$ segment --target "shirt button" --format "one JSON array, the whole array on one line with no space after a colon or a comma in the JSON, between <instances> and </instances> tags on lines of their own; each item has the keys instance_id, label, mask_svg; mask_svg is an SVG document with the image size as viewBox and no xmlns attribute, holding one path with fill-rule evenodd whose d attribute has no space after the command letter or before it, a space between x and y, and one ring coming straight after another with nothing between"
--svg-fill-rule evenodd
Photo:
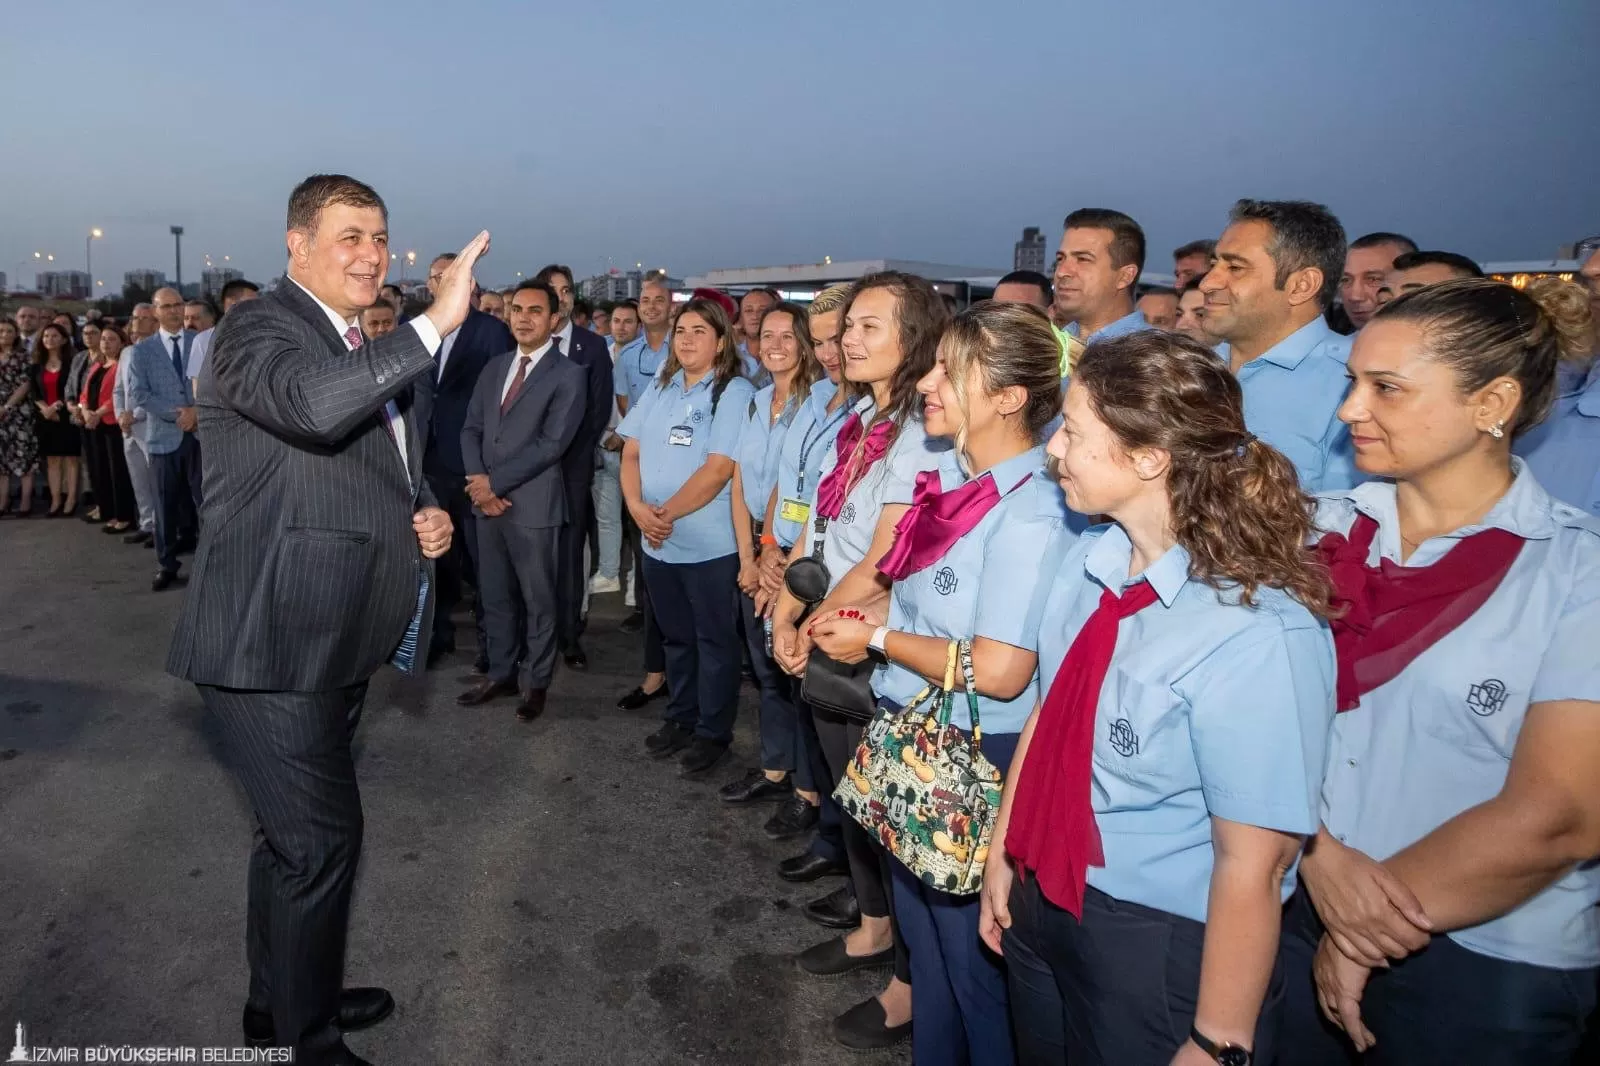
<instances>
[{"instance_id":1,"label":"shirt button","mask_svg":"<svg viewBox=\"0 0 1600 1066\"><path fill-rule=\"evenodd\" d=\"M1347 765L1352 768L1357 767L1357 760L1352 758L1347 760Z\"/></svg>"},{"instance_id":2,"label":"shirt button","mask_svg":"<svg viewBox=\"0 0 1600 1066\"><path fill-rule=\"evenodd\" d=\"M379 374L376 378L377 383L381 385L385 383L386 379L385 375Z\"/></svg>"},{"instance_id":3,"label":"shirt button","mask_svg":"<svg viewBox=\"0 0 1600 1066\"><path fill-rule=\"evenodd\" d=\"M1342 843L1343 843L1347 840L1347 836L1344 834L1336 834L1336 839Z\"/></svg>"}]
</instances>

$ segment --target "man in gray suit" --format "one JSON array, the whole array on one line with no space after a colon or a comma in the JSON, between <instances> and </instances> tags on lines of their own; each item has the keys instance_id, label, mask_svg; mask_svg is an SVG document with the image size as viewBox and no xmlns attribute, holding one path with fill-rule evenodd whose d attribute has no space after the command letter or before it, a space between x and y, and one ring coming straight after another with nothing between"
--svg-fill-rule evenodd
<instances>
[{"instance_id":1,"label":"man in gray suit","mask_svg":"<svg viewBox=\"0 0 1600 1066\"><path fill-rule=\"evenodd\" d=\"M474 264L489 242L482 232L463 251L429 311L389 336L367 342L356 326L358 311L376 301L389 258L386 208L372 188L342 175L316 175L296 187L288 205L288 270L273 291L233 309L218 327L200 377L199 429L205 460L201 531L190 588L169 655L168 671L195 684L216 721L258 822L249 870L247 951L251 973L243 1024L249 1041L292 1046L298 1064L362 1064L344 1043L340 1032L377 1023L394 1008L384 989L341 989L351 889L361 848L363 818L350 746L371 676L385 661L414 669L425 634L431 562L449 548L453 527L428 493L421 472L421 440L409 408L412 381L430 372L441 335L459 325L467 311Z\"/></svg>"},{"instance_id":2,"label":"man in gray suit","mask_svg":"<svg viewBox=\"0 0 1600 1066\"><path fill-rule=\"evenodd\" d=\"M473 505L477 530L479 595L482 601L489 668L486 679L457 698L462 705L474 705L521 691L518 717L530 721L543 712L556 654L560 537L569 516L561 462L586 419L586 371L552 349L552 329L559 317L559 298L548 283L529 279L516 288L510 304L510 325L517 349L492 359L484 368L473 391L460 438L468 494ZM525 647L518 639L519 616L525 622ZM520 680L516 676L518 656L523 660Z\"/></svg>"}]
</instances>

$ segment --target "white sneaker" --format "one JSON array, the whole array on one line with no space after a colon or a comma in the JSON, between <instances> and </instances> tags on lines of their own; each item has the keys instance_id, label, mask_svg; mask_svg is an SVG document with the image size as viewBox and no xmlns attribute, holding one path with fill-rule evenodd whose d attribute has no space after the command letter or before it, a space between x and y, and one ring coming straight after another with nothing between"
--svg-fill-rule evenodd
<instances>
[{"instance_id":1,"label":"white sneaker","mask_svg":"<svg viewBox=\"0 0 1600 1066\"><path fill-rule=\"evenodd\" d=\"M620 581L616 578L609 578L596 574L592 579L589 585L589 593L597 595L621 591L622 587Z\"/></svg>"}]
</instances>

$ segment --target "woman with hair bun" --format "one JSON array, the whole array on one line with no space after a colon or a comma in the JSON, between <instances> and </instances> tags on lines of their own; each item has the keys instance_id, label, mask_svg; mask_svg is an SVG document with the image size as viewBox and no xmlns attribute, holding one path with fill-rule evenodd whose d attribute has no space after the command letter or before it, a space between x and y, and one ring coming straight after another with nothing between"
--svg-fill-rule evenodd
<instances>
[{"instance_id":1,"label":"woman with hair bun","mask_svg":"<svg viewBox=\"0 0 1600 1066\"><path fill-rule=\"evenodd\" d=\"M1085 532L1062 561L1039 625L1040 704L1029 717L1011 766L985 872L981 934L1007 961L1019 1062L1117 1066L1270 1062L1282 982L1274 974L1281 918L1303 839L1317 828L1315 802L1334 690L1327 573L1306 550L1313 507L1288 459L1246 431L1239 384L1209 348L1181 334L1147 331L1090 344L1076 365L1063 404L1064 422L1048 446L1069 508L1111 519Z\"/></svg>"},{"instance_id":2,"label":"woman with hair bun","mask_svg":"<svg viewBox=\"0 0 1600 1066\"><path fill-rule=\"evenodd\" d=\"M1280 1061L1289 1064L1395 1063L1563 1064L1574 1061L1600 969L1600 801L1600 521L1550 496L1512 446L1546 415L1555 396L1558 362L1589 343L1587 302L1570 283L1542 279L1521 290L1483 278L1430 285L1387 304L1358 335L1348 364L1353 386L1338 415L1351 430L1358 467L1379 480L1323 498L1316 521L1343 613L1333 624L1338 658L1338 706L1321 793L1321 829L1307 847L1298 892L1286 917L1282 958L1289 983Z\"/></svg>"}]
</instances>

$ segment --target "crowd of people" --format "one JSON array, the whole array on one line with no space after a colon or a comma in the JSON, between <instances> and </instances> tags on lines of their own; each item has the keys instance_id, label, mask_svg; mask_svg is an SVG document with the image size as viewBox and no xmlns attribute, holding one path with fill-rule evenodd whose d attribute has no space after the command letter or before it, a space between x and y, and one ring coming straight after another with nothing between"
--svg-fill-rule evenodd
<instances>
[{"instance_id":1,"label":"crowd of people","mask_svg":"<svg viewBox=\"0 0 1600 1066\"><path fill-rule=\"evenodd\" d=\"M787 881L843 880L804 911L833 934L795 959L813 977L881 969L883 990L832 1019L833 1038L856 1051L912 1042L918 1063L1569 1063L1582 1043L1600 980L1600 657L1600 239L1583 243L1580 281L1493 282L1468 258L1383 232L1350 241L1334 214L1311 202L1244 200L1217 236L1175 250L1173 290L1144 290L1145 233L1126 213L1088 208L1067 215L1052 276L1016 271L986 301L958 309L925 278L885 271L796 304L767 289L675 295L652 280L635 300L589 307L558 264L503 292L483 291L409 397L426 481L458 533L438 569L429 661L456 652L455 608L471 600L478 673L459 703L515 699L519 718L539 717L558 662L581 671L588 596L624 592L643 646L643 675L619 708L662 707L643 750L697 779L724 764L746 674L759 691L759 763L720 788L725 804L774 806L765 834L808 844L774 871ZM195 397L206 388L207 310L163 289L126 324L44 321L32 307L0 327L0 474L23 478L22 514L42 456L55 515L73 513L86 458L99 522L157 550L157 589L173 584L202 492ZM414 312L387 286L349 343L387 336ZM944 786L987 770L998 788L991 805ZM933 706L946 712L903 745L895 722ZM927 874L928 856L966 871L958 882ZM449 283L447 254L430 265L429 289Z\"/></svg>"}]
</instances>

